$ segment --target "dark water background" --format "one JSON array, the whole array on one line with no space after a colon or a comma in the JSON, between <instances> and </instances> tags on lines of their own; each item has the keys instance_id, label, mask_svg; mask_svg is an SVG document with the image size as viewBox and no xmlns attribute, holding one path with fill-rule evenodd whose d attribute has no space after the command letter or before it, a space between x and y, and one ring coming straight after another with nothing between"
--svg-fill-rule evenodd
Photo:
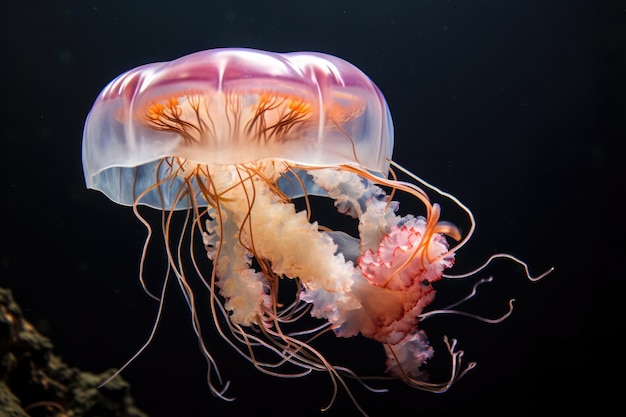
<instances>
[{"instance_id":1,"label":"dark water background","mask_svg":"<svg viewBox=\"0 0 626 417\"><path fill-rule=\"evenodd\" d=\"M459 318L433 319L424 325L442 356L441 335L459 337L467 357L480 365L443 396L418 392L392 382L388 394L371 394L353 385L355 395L371 416L534 415L540 412L568 413L587 405L599 412L618 402L617 386L608 377L623 378L623 356L618 340L624 328L621 285L623 278L623 210L616 200L624 189L617 163L623 156L626 85L625 9L598 1L313 1L85 1L11 2L3 6L0 169L0 285L11 287L29 319L56 344L56 351L71 365L97 372L122 365L148 336L157 305L142 292L137 278L138 260L146 231L128 208L117 206L102 195L85 189L80 158L82 124L98 92L119 73L144 63L173 59L191 52L217 47L249 47L278 51L311 50L337 55L357 65L377 83L389 102L396 128L395 160L458 197L474 210L479 225L473 242L457 255L459 269L473 268L493 252L508 251L528 261L535 274L555 265L556 271L543 281L530 285L510 263L493 266L499 283L481 296L476 305L490 313L501 311L509 297L517 297L516 312L507 322L494 327ZM238 400L227 404L208 395L204 366L180 295L173 290L156 341L124 374L140 407L153 417L222 416L314 416L330 397L329 378L320 374L303 380L283 380L260 375L215 339L211 346ZM384 358L378 345L362 340L327 339L320 346L336 360L367 371L382 372ZM329 416L352 416L355 409L342 391Z\"/></svg>"}]
</instances>

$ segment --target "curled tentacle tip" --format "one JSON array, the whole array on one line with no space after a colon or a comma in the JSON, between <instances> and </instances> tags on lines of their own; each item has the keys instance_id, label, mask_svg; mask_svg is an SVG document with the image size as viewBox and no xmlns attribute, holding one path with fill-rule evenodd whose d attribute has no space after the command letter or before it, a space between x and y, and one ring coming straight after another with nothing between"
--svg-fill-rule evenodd
<instances>
[{"instance_id":1,"label":"curled tentacle tip","mask_svg":"<svg viewBox=\"0 0 626 417\"><path fill-rule=\"evenodd\" d=\"M531 282L536 282L542 279L551 273L555 270L555 267L551 267L543 273L535 277L530 276L527 278L529 278Z\"/></svg>"},{"instance_id":2,"label":"curled tentacle tip","mask_svg":"<svg viewBox=\"0 0 626 417\"><path fill-rule=\"evenodd\" d=\"M452 223L444 221L441 221L436 224L434 232L438 233L442 233L450 237L456 241L460 241L462 239L462 235L460 230L457 226Z\"/></svg>"}]
</instances>

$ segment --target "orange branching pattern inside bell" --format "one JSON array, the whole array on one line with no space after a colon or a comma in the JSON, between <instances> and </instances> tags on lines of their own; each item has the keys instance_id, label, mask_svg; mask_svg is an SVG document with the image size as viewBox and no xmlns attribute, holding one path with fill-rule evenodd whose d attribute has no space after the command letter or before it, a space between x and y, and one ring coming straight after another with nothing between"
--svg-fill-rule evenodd
<instances>
[{"instance_id":1,"label":"orange branching pattern inside bell","mask_svg":"<svg viewBox=\"0 0 626 417\"><path fill-rule=\"evenodd\" d=\"M176 97L172 97L162 102L154 102L147 110L147 117L151 123L154 123L155 127L161 127L165 128L172 125L172 123L181 123L180 117L182 113L182 109L180 108L178 99Z\"/></svg>"},{"instance_id":2,"label":"orange branching pattern inside bell","mask_svg":"<svg viewBox=\"0 0 626 417\"><path fill-rule=\"evenodd\" d=\"M151 101L141 118L150 127L156 130L178 133L187 143L210 143L220 135L220 139L261 143L280 143L298 139L303 131L309 131L323 126L341 129L341 125L352 121L364 112L365 104L357 96L345 95L323 105L323 111L320 115L318 103L304 97L267 90L259 92L244 92L220 93L211 95L200 92L190 92Z\"/></svg>"},{"instance_id":3,"label":"orange branching pattern inside bell","mask_svg":"<svg viewBox=\"0 0 626 417\"><path fill-rule=\"evenodd\" d=\"M333 93L333 100L326 104L326 109L327 117L335 123L344 124L352 121L362 115L365 110L365 102L360 98L352 94L344 93L338 91Z\"/></svg>"},{"instance_id":4,"label":"orange branching pattern inside bell","mask_svg":"<svg viewBox=\"0 0 626 417\"><path fill-rule=\"evenodd\" d=\"M173 132L181 135L186 142L195 142L200 143L208 139L211 131L210 126L206 122L212 122L209 113L203 116L201 112L201 108L205 108L205 97L199 93L185 93L178 96L173 96L157 101L152 101L142 116L145 123L149 126L157 130Z\"/></svg>"},{"instance_id":5,"label":"orange branching pattern inside bell","mask_svg":"<svg viewBox=\"0 0 626 417\"><path fill-rule=\"evenodd\" d=\"M313 122L314 109L312 104L304 98L288 95L280 95L270 91L259 93L257 103L251 106L251 118L247 121L245 126L246 132L251 139L256 139L262 142L267 142L274 141L281 142L289 140L292 136L290 133L301 128L305 128Z\"/></svg>"}]
</instances>

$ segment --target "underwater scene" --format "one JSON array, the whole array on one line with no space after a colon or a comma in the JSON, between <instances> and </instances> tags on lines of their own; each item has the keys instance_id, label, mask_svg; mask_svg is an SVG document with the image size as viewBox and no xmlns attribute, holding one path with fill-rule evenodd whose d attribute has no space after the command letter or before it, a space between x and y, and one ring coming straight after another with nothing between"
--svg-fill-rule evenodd
<instances>
[{"instance_id":1,"label":"underwater scene","mask_svg":"<svg viewBox=\"0 0 626 417\"><path fill-rule=\"evenodd\" d=\"M625 136L626 97L623 10L589 1L574 1L563 7L539 1L490 1L146 2L60 0L7 5L2 41L4 62L1 152L3 189L0 249L0 417L389 416L530 415L542 412L567 413L591 405L600 414L617 403L617 386L605 383L620 359L612 350L624 316L618 312L619 237L625 229L618 217L620 140Z\"/></svg>"}]
</instances>

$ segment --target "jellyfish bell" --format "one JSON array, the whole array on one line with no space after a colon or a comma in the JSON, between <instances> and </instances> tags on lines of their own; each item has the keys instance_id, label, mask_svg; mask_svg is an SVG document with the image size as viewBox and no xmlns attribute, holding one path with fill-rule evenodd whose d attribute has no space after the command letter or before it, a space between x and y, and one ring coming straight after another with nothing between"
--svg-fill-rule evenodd
<instances>
[{"instance_id":1,"label":"jellyfish bell","mask_svg":"<svg viewBox=\"0 0 626 417\"><path fill-rule=\"evenodd\" d=\"M393 146L392 122L385 100L376 86L357 68L336 57L315 53L276 54L246 49L216 49L192 54L174 61L144 65L120 75L102 91L89 114L85 125L83 147L83 164L88 187L102 191L114 201L123 204L133 204L137 196L134 192L144 189L154 180L156 167L163 158L174 157L205 164L239 164L269 159L290 161L301 165L320 166L355 164L383 176L387 174ZM141 204L163 207L152 192L142 198Z\"/></svg>"},{"instance_id":2,"label":"jellyfish bell","mask_svg":"<svg viewBox=\"0 0 626 417\"><path fill-rule=\"evenodd\" d=\"M464 365L453 341L445 341L453 362L449 378L439 384L425 381L420 369L434 353L420 324L427 316L453 310L425 311L437 293L432 284L447 276L444 271L453 266L456 251L467 242L473 230L472 213L455 198L430 185L392 161L393 127L388 105L377 86L355 66L337 57L313 52L275 53L246 49L218 49L199 52L172 61L144 65L120 75L102 90L88 115L83 134L83 165L87 187L100 191L116 203L130 206L149 229L141 265L153 230L137 210L140 204L163 211L163 238L169 265L167 279L173 278L181 290L192 313L192 325L208 363L209 387L215 395L228 399L217 364L203 341L209 326L257 369L271 375L297 377L316 371L326 372L352 396L345 379L357 376L352 370L331 364L312 343L319 334L331 331L341 337L363 336L380 342L386 352L388 373L417 388L432 391L444 391L474 365ZM358 221L358 236L311 221L309 198L312 194L332 199L339 212ZM440 209L420 186L452 200L468 213L472 226L464 237L454 225L440 220ZM198 317L196 297L188 281L196 276L204 286L213 317ZM394 193L406 192L419 202L421 215L399 215ZM198 266L194 246L202 243L213 268L209 277ZM278 287L287 279L297 284L289 302L278 302ZM178 237L170 226L175 212L186 212L186 226ZM299 319L308 314L320 320L320 324L309 328ZM296 211L295 198L305 199L307 210ZM258 350L269 352L275 360L259 359ZM409 181L398 181L394 170L405 174ZM190 242L185 263L182 242ZM154 331L137 355L149 344ZM521 263L509 255L495 254ZM162 307L164 292L157 297Z\"/></svg>"}]
</instances>

